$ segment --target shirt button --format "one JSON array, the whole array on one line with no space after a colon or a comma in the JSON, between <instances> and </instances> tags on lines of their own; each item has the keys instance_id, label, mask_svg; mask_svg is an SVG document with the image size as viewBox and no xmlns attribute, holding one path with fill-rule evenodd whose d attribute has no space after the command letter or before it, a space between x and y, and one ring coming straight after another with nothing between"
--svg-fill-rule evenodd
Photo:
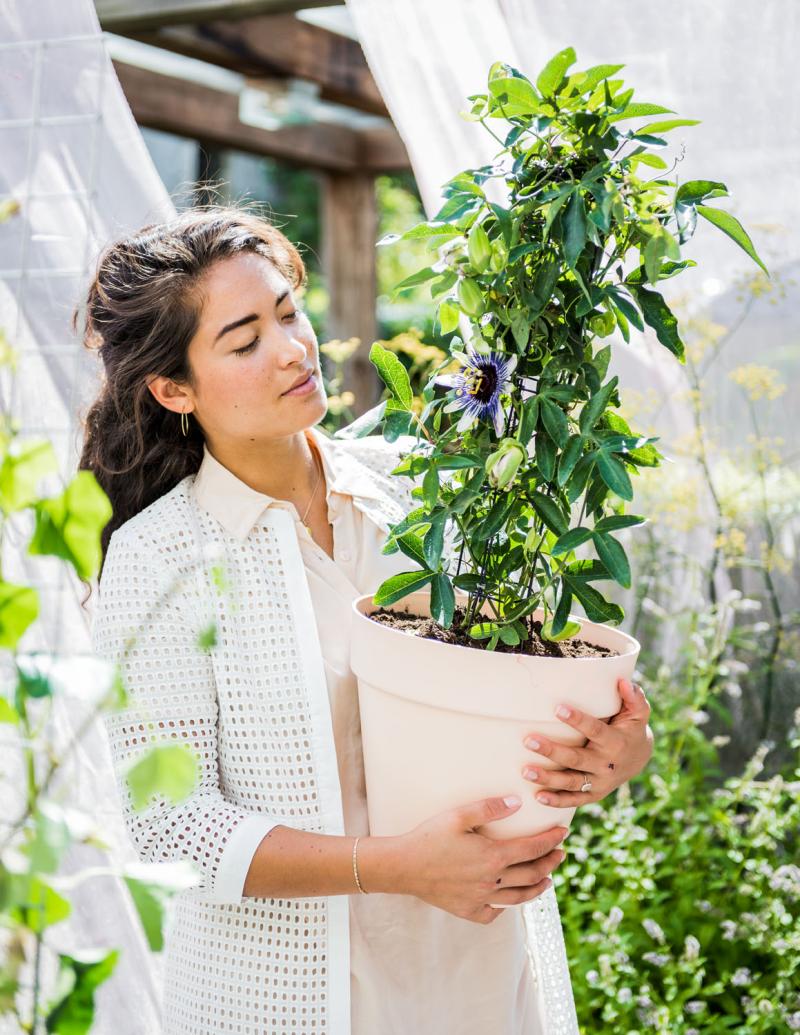
<instances>
[{"instance_id":1,"label":"shirt button","mask_svg":"<svg viewBox=\"0 0 800 1035\"><path fill-rule=\"evenodd\" d=\"M342 561L347 562L351 559L351 555L350 551L346 550L342 550L340 553L340 557Z\"/></svg>"}]
</instances>

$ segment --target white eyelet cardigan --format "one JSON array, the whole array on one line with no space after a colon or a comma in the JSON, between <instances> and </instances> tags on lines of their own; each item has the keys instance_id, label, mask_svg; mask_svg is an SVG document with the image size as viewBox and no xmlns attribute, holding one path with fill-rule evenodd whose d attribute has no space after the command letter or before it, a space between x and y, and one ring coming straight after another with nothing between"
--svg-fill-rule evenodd
<instances>
[{"instance_id":1,"label":"white eyelet cardigan","mask_svg":"<svg viewBox=\"0 0 800 1035\"><path fill-rule=\"evenodd\" d=\"M139 856L147 862L191 860L203 876L200 884L177 895L165 953L164 1035L265 1035L282 1032L310 1035L350 1035L349 904L345 895L285 899L242 897L249 864L263 837L277 824L325 834L344 834L341 791L320 642L293 518L287 509L265 506L254 522L252 505L226 516L225 526L199 504L193 490L197 475L190 475L114 532L109 543L93 619L93 645L98 654L119 663L130 696L129 707L105 717L126 825ZM385 531L411 508L410 480L388 474L414 439L388 443L380 436L336 441L311 428L319 447L332 459L355 506ZM534 975L539 987L547 1035L577 1035L578 1030L555 892L551 889L523 908ZM134 812L123 773L132 758L154 744L178 741L191 744L201 760L200 782L189 799L177 805L158 797L142 812ZM197 648L198 634L215 621L218 641L208 653ZM214 565L222 566L223 580L214 577ZM398 557L398 571L412 562Z\"/></svg>"}]
</instances>

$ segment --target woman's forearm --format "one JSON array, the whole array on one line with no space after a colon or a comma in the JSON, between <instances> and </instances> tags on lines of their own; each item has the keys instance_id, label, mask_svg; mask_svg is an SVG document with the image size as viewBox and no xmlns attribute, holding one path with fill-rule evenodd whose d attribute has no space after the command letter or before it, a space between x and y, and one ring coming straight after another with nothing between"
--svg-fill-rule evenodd
<instances>
[{"instance_id":1,"label":"woman's forearm","mask_svg":"<svg viewBox=\"0 0 800 1035\"><path fill-rule=\"evenodd\" d=\"M271 898L309 897L343 894L360 894L353 871L353 837L312 833L277 824L261 841L255 853L248 871L243 890L244 897ZM408 894L402 860L401 840L396 837L360 837L357 849L357 863L360 882L366 892Z\"/></svg>"}]
</instances>

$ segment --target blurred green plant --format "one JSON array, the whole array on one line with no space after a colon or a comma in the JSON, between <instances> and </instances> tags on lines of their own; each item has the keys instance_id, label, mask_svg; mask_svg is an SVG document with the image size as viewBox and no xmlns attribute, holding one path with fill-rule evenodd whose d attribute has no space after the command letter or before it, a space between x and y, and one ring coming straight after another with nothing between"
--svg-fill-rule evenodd
<instances>
[{"instance_id":1,"label":"blurred green plant","mask_svg":"<svg viewBox=\"0 0 800 1035\"><path fill-rule=\"evenodd\" d=\"M706 735L709 714L724 693L731 661L738 651L731 618L750 603L736 589L708 609L672 617L679 627L681 655L641 675L653 703L654 755L648 767L612 798L580 808L566 843L567 859L554 874L582 1031L634 1035L646 1030L666 1035L730 1032L777 1035L800 1028L800 708L788 733L791 762L769 778L759 778L770 743L760 745L740 775L721 780L718 754L728 737Z\"/></svg>"},{"instance_id":2,"label":"blurred green plant","mask_svg":"<svg viewBox=\"0 0 800 1035\"><path fill-rule=\"evenodd\" d=\"M116 668L93 656L20 651L20 641L40 617L39 594L33 586L11 582L0 574L0 662L3 668L0 707L5 814L0 817L0 1019L22 1032L86 1033L93 1027L95 991L114 971L120 951L113 948L67 949L58 926L73 912L69 893L86 880L112 875L124 880L138 913L151 950L161 950L164 909L170 893L199 882L189 864L170 866L91 866L66 875L58 873L67 851L78 845L110 850L92 814L70 804L70 786L62 779L66 766L101 713L127 705L127 694ZM42 495L39 483L58 474L58 461L51 442L42 438L21 439L19 419L0 411L0 558L11 521L33 520L26 554L58 558L83 581L97 577L101 560L100 534L112 515L111 504L91 472L80 470L54 495ZM179 800L194 788L196 769L194 753L186 746L160 747L137 759L126 776L135 799L142 807L153 794L166 794ZM12 375L16 368L16 351L0 332L0 364ZM74 731L66 742L54 719L60 704L74 720ZM6 204L0 208L0 223L18 211L17 206Z\"/></svg>"}]
</instances>

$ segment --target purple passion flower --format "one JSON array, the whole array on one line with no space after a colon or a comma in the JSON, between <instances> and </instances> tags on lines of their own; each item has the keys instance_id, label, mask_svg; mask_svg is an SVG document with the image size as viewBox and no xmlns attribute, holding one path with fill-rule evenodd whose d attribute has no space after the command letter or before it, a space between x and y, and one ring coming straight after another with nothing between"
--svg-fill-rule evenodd
<instances>
[{"instance_id":1,"label":"purple passion flower","mask_svg":"<svg viewBox=\"0 0 800 1035\"><path fill-rule=\"evenodd\" d=\"M517 364L517 356L505 356L499 353L477 353L472 346L467 346L467 354L453 352L463 365L457 373L441 375L434 378L434 383L454 389L452 402L446 407L447 411L462 409L463 413L457 425L457 432L465 432L476 419L492 421L498 439L503 436L503 412L500 401L501 394L511 388L511 376Z\"/></svg>"}]
</instances>

